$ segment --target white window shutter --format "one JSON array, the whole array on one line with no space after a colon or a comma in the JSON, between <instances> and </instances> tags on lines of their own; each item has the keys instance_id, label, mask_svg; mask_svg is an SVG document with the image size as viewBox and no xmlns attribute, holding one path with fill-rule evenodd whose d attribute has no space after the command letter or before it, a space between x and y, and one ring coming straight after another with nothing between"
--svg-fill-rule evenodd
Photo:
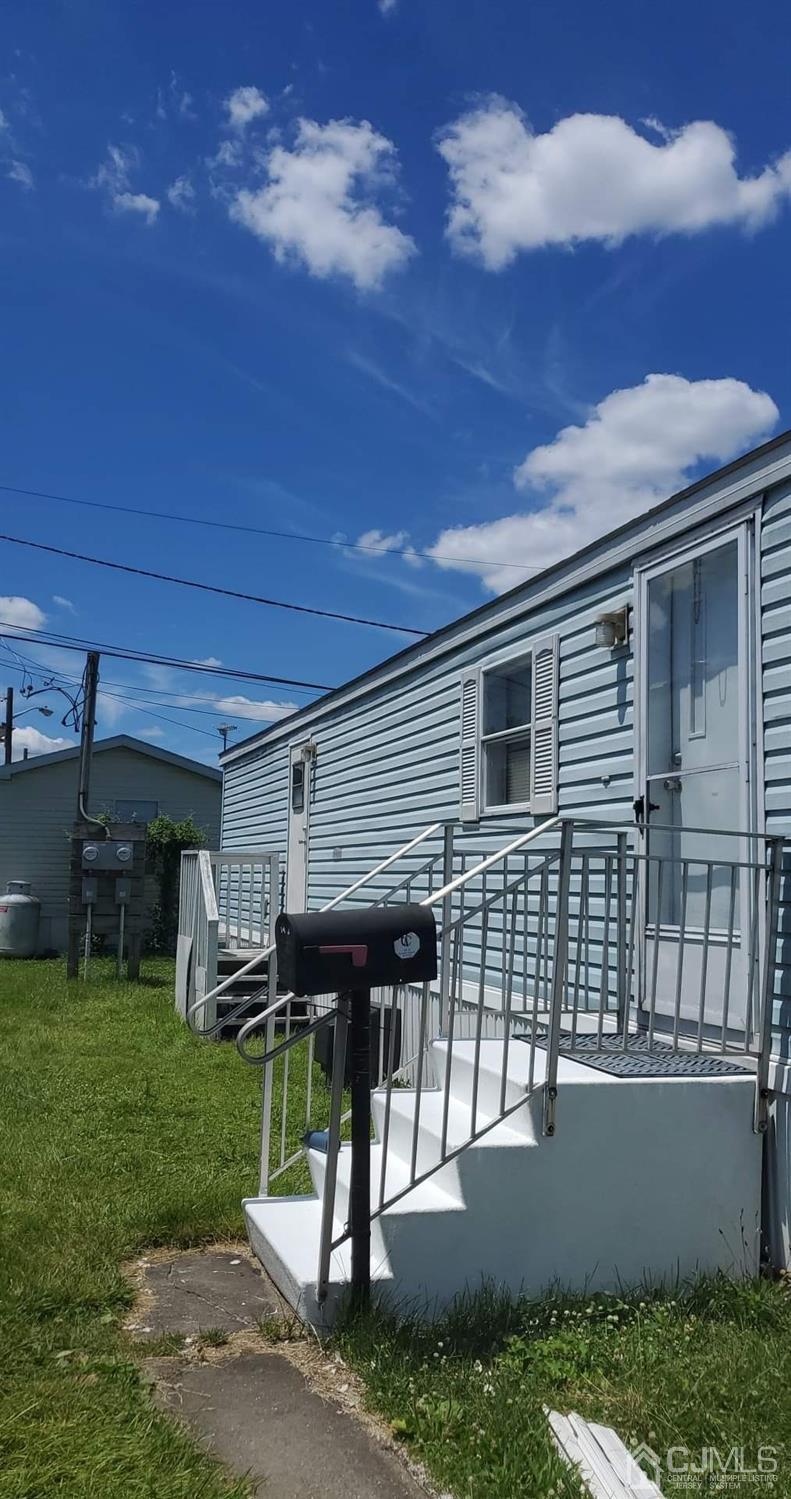
<instances>
[{"instance_id":1,"label":"white window shutter","mask_svg":"<svg viewBox=\"0 0 791 1499\"><path fill-rule=\"evenodd\" d=\"M480 673L476 670L462 676L461 687L460 766L460 818L462 822L477 822L479 817L480 741Z\"/></svg>"},{"instance_id":2,"label":"white window shutter","mask_svg":"<svg viewBox=\"0 0 791 1499\"><path fill-rule=\"evenodd\" d=\"M557 811L558 763L558 708L559 640L557 634L539 639L533 646L532 696L531 811L535 814L552 814Z\"/></svg>"}]
</instances>

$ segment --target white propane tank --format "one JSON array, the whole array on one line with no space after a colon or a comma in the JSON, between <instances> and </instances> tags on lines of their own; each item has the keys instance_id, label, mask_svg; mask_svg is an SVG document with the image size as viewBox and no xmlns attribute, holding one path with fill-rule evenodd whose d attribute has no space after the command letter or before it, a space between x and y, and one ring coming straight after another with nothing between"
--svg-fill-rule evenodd
<instances>
[{"instance_id":1,"label":"white propane tank","mask_svg":"<svg viewBox=\"0 0 791 1499\"><path fill-rule=\"evenodd\" d=\"M31 894L31 885L28 881L8 881L6 896L0 896L0 957L20 958L33 956L36 950L40 915L40 901Z\"/></svg>"}]
</instances>

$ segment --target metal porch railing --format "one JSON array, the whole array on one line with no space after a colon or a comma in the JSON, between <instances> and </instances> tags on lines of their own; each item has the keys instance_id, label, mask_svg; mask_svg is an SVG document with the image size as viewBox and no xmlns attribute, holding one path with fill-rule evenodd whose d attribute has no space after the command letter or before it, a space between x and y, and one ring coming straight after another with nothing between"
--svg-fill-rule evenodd
<instances>
[{"instance_id":1,"label":"metal porch railing","mask_svg":"<svg viewBox=\"0 0 791 1499\"><path fill-rule=\"evenodd\" d=\"M765 1128L782 845L776 838L654 826L648 829L554 818L482 859L443 828L443 848L379 898L418 900L433 907L438 919L440 959L438 984L373 993L379 1040L373 1083L380 1092L380 1174L371 1214L375 1218L541 1092L544 1136L555 1134L561 1060L629 1072L747 1068L756 1075L756 1129ZM244 1059L264 1066L264 1101L260 1191L265 1196L302 1154L301 1133L312 1126L328 1127L319 1274L320 1294L327 1289L331 1254L350 1236L334 1222L337 1163L344 1130L345 1004L328 996L302 1003L302 1014L292 1012L290 997L282 997L244 1027L237 1042ZM389 1188L390 1124L394 1089L411 1089L411 1137L406 1184ZM421 1151L421 1112L428 1091L441 1098L441 1137L435 1158L426 1162ZM466 1123L448 1128L457 1052L467 1077ZM332 1086L321 1084L316 1061L318 1038L333 1028ZM481 1108L481 1068L495 1057L497 1107ZM441 1088L433 1075L432 1042L441 1037L445 1054ZM720 844L703 855L689 846L688 834L703 834ZM264 1055L253 1056L247 1042L264 1028ZM270 1128L275 1087L279 1114L276 1136ZM510 1064L516 1046L521 1060L515 1085ZM502 1044L484 1057L484 1042L493 1037ZM297 1110L291 1083L303 1090Z\"/></svg>"},{"instance_id":2,"label":"metal porch railing","mask_svg":"<svg viewBox=\"0 0 791 1499\"><path fill-rule=\"evenodd\" d=\"M277 1026L290 1027L293 1017L290 994L277 997L277 979L274 924L281 903L277 871L269 880L269 891L278 892L277 898L270 898L268 906L268 932L266 944L224 980L217 982L216 971L214 984L185 1008L185 1017L197 1035L211 1037L240 1016L253 1003L267 997L271 1002L265 1010L241 1028L237 1041L244 1056L247 1036L277 1016ZM369 905L384 902L403 890L432 887L441 880L437 872L444 867L446 840L444 822L435 822L424 829L333 898L323 909L332 909L345 902L358 899ZM248 978L259 970L266 974L266 979L259 990L247 996L218 1022L213 1012L217 999L240 980ZM248 860L252 855L211 855L217 861ZM406 865L395 888L390 885L391 871L401 864ZM426 857L426 851L433 841L440 845ZM276 861L278 855L264 856ZM187 870L187 883L192 875ZM259 1060L246 1056L246 1060Z\"/></svg>"},{"instance_id":3,"label":"metal porch railing","mask_svg":"<svg viewBox=\"0 0 791 1499\"><path fill-rule=\"evenodd\" d=\"M264 850L225 851L191 850L182 853L179 899L176 988L176 1007L189 1022L199 1011L205 1024L201 1034L214 1035L228 1022L228 1015L217 1021L216 997L233 984L242 968L218 985L218 962L222 948L238 953L250 949L258 960L264 950L271 951L274 940L274 923L281 906L280 862L278 853ZM234 1017L250 1004L248 996L234 1009Z\"/></svg>"}]
</instances>

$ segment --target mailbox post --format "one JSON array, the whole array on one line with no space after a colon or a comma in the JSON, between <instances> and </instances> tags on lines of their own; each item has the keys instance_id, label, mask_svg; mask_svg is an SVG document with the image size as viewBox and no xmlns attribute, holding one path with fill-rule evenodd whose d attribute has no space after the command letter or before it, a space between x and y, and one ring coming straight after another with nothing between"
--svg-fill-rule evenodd
<instances>
[{"instance_id":1,"label":"mailbox post","mask_svg":"<svg viewBox=\"0 0 791 1499\"><path fill-rule=\"evenodd\" d=\"M278 971L283 983L298 997L336 993L345 997L350 1014L351 1152L349 1219L352 1293L357 1304L366 1304L370 1291L371 1191L370 1159L371 1075L370 1050L370 993L373 988L429 982L437 977L436 927L433 912L422 905L401 905L279 916L276 925ZM343 1069L345 1058L336 1046L335 1065Z\"/></svg>"}]
</instances>

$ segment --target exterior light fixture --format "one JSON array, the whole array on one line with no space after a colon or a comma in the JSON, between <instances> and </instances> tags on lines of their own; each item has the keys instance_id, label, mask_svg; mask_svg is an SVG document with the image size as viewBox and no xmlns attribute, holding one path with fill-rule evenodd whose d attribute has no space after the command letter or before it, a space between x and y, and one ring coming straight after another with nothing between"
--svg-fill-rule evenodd
<instances>
[{"instance_id":1,"label":"exterior light fixture","mask_svg":"<svg viewBox=\"0 0 791 1499\"><path fill-rule=\"evenodd\" d=\"M596 645L612 650L626 644L628 637L628 606L624 605L621 609L604 613L595 620L595 641Z\"/></svg>"}]
</instances>

